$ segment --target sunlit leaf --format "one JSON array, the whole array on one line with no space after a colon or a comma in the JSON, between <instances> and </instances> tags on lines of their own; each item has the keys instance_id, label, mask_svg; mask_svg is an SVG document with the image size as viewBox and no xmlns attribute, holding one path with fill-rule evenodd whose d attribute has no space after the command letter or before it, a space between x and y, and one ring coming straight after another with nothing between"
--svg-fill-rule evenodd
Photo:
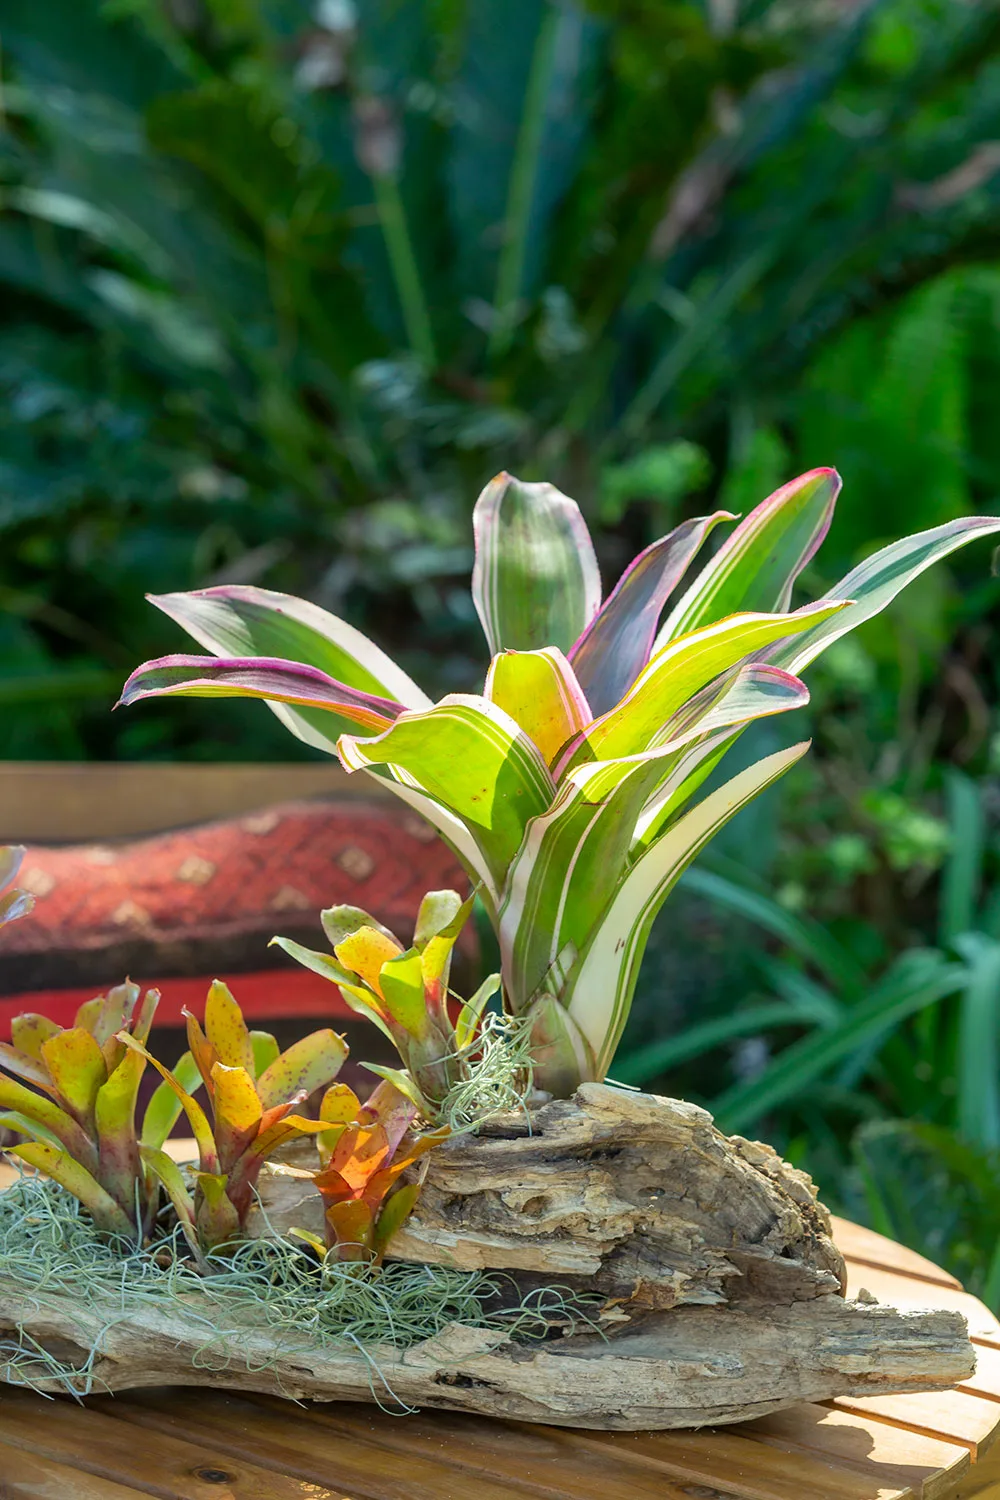
<instances>
[{"instance_id":1,"label":"sunlit leaf","mask_svg":"<svg viewBox=\"0 0 1000 1500\"><path fill-rule=\"evenodd\" d=\"M546 764L551 764L569 740L584 730L594 715L570 664L558 649L550 647L534 651L502 651L492 658L483 695L506 712L524 731L538 748Z\"/></svg>"},{"instance_id":2,"label":"sunlit leaf","mask_svg":"<svg viewBox=\"0 0 1000 1500\"><path fill-rule=\"evenodd\" d=\"M821 468L800 475L760 503L729 537L679 601L658 635L654 651L681 635L736 612L785 612L789 608L794 582L822 542L829 528L841 482L836 470ZM828 596L839 599L855 598L853 593L836 593Z\"/></svg>"},{"instance_id":3,"label":"sunlit leaf","mask_svg":"<svg viewBox=\"0 0 1000 1500\"><path fill-rule=\"evenodd\" d=\"M338 1074L347 1056L348 1049L343 1037L329 1029L321 1029L309 1034L293 1044L274 1062L264 1072L257 1081L257 1088L262 1106L266 1109L300 1094L308 1094L330 1083Z\"/></svg>"}]
</instances>

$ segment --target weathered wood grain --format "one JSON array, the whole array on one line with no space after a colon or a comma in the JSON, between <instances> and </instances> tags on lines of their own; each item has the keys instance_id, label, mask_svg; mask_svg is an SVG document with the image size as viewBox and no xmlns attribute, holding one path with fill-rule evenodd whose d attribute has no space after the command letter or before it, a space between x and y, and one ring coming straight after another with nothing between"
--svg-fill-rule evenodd
<instances>
[{"instance_id":1,"label":"weathered wood grain","mask_svg":"<svg viewBox=\"0 0 1000 1500\"><path fill-rule=\"evenodd\" d=\"M975 1363L962 1312L982 1308L950 1287L933 1288L945 1310L915 1305L906 1311L843 1298L844 1261L829 1235L829 1220L810 1181L765 1146L721 1135L705 1112L692 1105L590 1084L570 1102L550 1102L532 1116L492 1121L480 1137L454 1141L433 1154L418 1214L392 1247L399 1257L464 1266L504 1267L516 1292L541 1282L601 1292L603 1329L526 1344L501 1332L453 1325L438 1337L402 1352L388 1347L317 1346L302 1335L283 1336L248 1321L226 1339L224 1360L212 1331L211 1286L164 1311L154 1306L79 1306L47 1297L44 1304L0 1277L0 1342L24 1328L44 1348L83 1366L92 1344L98 1352L84 1389L113 1391L174 1383L225 1385L235 1390L331 1400L397 1399L404 1403L559 1425L623 1430L694 1427L760 1416L795 1403L947 1388L970 1376ZM267 1202L267 1219L300 1226L317 1195L296 1175L272 1177L286 1199ZM41 1364L32 1376L43 1390L57 1388Z\"/></svg>"}]
</instances>

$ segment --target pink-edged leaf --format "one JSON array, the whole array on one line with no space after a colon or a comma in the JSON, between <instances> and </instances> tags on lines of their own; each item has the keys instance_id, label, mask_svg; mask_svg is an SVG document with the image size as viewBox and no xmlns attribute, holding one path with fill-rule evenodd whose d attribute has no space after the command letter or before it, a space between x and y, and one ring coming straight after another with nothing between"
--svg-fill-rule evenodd
<instances>
[{"instance_id":1,"label":"pink-edged leaf","mask_svg":"<svg viewBox=\"0 0 1000 1500\"><path fill-rule=\"evenodd\" d=\"M204 649L219 657L258 657L305 663L350 688L417 709L430 707L430 699L388 656L358 630L306 600L250 585L222 585L199 591L152 596L150 601L184 628ZM270 700L267 706L295 737L332 755L337 737L351 727L348 721L328 708L319 709Z\"/></svg>"},{"instance_id":2,"label":"pink-edged leaf","mask_svg":"<svg viewBox=\"0 0 1000 1500\"><path fill-rule=\"evenodd\" d=\"M149 597L149 601L184 628L203 647L217 657L253 657L305 663L353 689L388 699L415 710L429 706L430 700L396 663L355 627L304 599L255 586L227 584L196 591Z\"/></svg>"},{"instance_id":3,"label":"pink-edged leaf","mask_svg":"<svg viewBox=\"0 0 1000 1500\"><path fill-rule=\"evenodd\" d=\"M600 575L589 531L576 503L549 484L523 482L503 472L488 484L477 501L473 516L476 550L471 592L492 654L505 649L534 650L551 645L567 652L596 613L601 601Z\"/></svg>"},{"instance_id":4,"label":"pink-edged leaf","mask_svg":"<svg viewBox=\"0 0 1000 1500\"><path fill-rule=\"evenodd\" d=\"M737 612L781 613L788 610L795 581L827 534L842 481L834 469L817 468L801 475L775 491L745 518L689 587L666 620L654 644L654 651L681 635Z\"/></svg>"},{"instance_id":5,"label":"pink-edged leaf","mask_svg":"<svg viewBox=\"0 0 1000 1500\"><path fill-rule=\"evenodd\" d=\"M274 658L218 658L190 655L171 655L145 663L130 675L122 690L119 706L126 706L150 698L171 695L202 697L250 697L291 705L305 706L334 713L350 727L359 727L373 734L389 728L402 710L399 703L348 687L315 667Z\"/></svg>"},{"instance_id":6,"label":"pink-edged leaf","mask_svg":"<svg viewBox=\"0 0 1000 1500\"><path fill-rule=\"evenodd\" d=\"M16 845L0 846L0 926L28 914L34 907L34 898L29 892L18 889L5 889L12 883L20 868L26 851L24 846Z\"/></svg>"},{"instance_id":7,"label":"pink-edged leaf","mask_svg":"<svg viewBox=\"0 0 1000 1500\"><path fill-rule=\"evenodd\" d=\"M789 614L735 614L670 642L654 655L622 701L595 722L563 752L553 774L561 781L572 767L585 762L614 760L643 752L657 739L665 724L699 691L736 665L758 659L767 647L806 631L847 607L846 601L830 600L804 606Z\"/></svg>"},{"instance_id":8,"label":"pink-edged leaf","mask_svg":"<svg viewBox=\"0 0 1000 1500\"><path fill-rule=\"evenodd\" d=\"M26 851L24 846L19 845L0 846L0 890L2 890L14 880L22 864Z\"/></svg>"},{"instance_id":9,"label":"pink-edged leaf","mask_svg":"<svg viewBox=\"0 0 1000 1500\"><path fill-rule=\"evenodd\" d=\"M722 509L708 516L687 521L640 553L627 568L609 597L569 652L570 661L595 717L609 711L624 695L649 660L662 609L712 529L722 521L736 518Z\"/></svg>"}]
</instances>

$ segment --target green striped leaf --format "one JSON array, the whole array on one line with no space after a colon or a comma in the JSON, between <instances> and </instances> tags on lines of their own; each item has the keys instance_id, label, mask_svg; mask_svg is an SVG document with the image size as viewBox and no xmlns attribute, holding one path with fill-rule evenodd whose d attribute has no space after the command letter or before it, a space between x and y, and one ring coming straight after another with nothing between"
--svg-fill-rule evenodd
<instances>
[{"instance_id":1,"label":"green striped leaf","mask_svg":"<svg viewBox=\"0 0 1000 1500\"><path fill-rule=\"evenodd\" d=\"M960 518L888 545L861 563L824 596L824 600L845 599L852 601L839 613L817 622L794 641L783 642L768 652L768 660L799 673L834 642L880 612L911 582L935 563L971 541L1000 531L1000 516L981 516Z\"/></svg>"},{"instance_id":2,"label":"green striped leaf","mask_svg":"<svg viewBox=\"0 0 1000 1500\"><path fill-rule=\"evenodd\" d=\"M670 742L678 747L718 730L805 706L809 700L809 690L799 678L779 668L763 664L750 664L729 669L687 700L663 725L653 738L651 748Z\"/></svg>"},{"instance_id":3,"label":"green striped leaf","mask_svg":"<svg viewBox=\"0 0 1000 1500\"><path fill-rule=\"evenodd\" d=\"M807 472L785 485L757 506L727 540L675 606L658 635L653 651L682 635L735 612L787 612L795 580L819 547L829 528L841 482L835 470L822 468ZM837 598L853 598L853 594L836 593Z\"/></svg>"},{"instance_id":4,"label":"green striped leaf","mask_svg":"<svg viewBox=\"0 0 1000 1500\"><path fill-rule=\"evenodd\" d=\"M488 483L478 500L473 513L476 553L471 593L492 654L507 649L528 651L554 645L567 654L597 612L601 601L600 575L589 531L576 503L548 483L525 483L504 472Z\"/></svg>"},{"instance_id":5,"label":"green striped leaf","mask_svg":"<svg viewBox=\"0 0 1000 1500\"><path fill-rule=\"evenodd\" d=\"M637 818L658 783L668 773L677 755L673 744L639 756L577 767L560 787L552 807L531 821L510 871L499 915L499 932L505 985L512 1008L518 1013L530 1005L542 987L561 994L552 973L562 953L584 949L627 868Z\"/></svg>"},{"instance_id":6,"label":"green striped leaf","mask_svg":"<svg viewBox=\"0 0 1000 1500\"><path fill-rule=\"evenodd\" d=\"M650 662L624 699L610 712L594 722L576 744L570 746L554 769L558 780L573 766L592 760L610 760L642 752L695 694L735 665L786 636L798 635L845 608L842 601L827 601L786 614L737 614L668 643Z\"/></svg>"},{"instance_id":7,"label":"green striped leaf","mask_svg":"<svg viewBox=\"0 0 1000 1500\"><path fill-rule=\"evenodd\" d=\"M642 812L635 829L635 845L648 847L701 786L749 722L804 706L809 700L808 688L797 677L761 664L731 669L701 691L672 716L653 740L654 746L665 740L675 745L677 754L669 772Z\"/></svg>"},{"instance_id":8,"label":"green striped leaf","mask_svg":"<svg viewBox=\"0 0 1000 1500\"><path fill-rule=\"evenodd\" d=\"M531 652L503 651L492 657L483 695L511 716L534 742L547 764L551 764L570 739L583 732L595 717L569 662L558 648L549 647Z\"/></svg>"},{"instance_id":9,"label":"green striped leaf","mask_svg":"<svg viewBox=\"0 0 1000 1500\"><path fill-rule=\"evenodd\" d=\"M570 1013L553 994L543 993L526 1012L531 1034L531 1053L536 1081L541 1081L541 1086L562 1098L570 1097L580 1082L602 1078L592 1046Z\"/></svg>"},{"instance_id":10,"label":"green striped leaf","mask_svg":"<svg viewBox=\"0 0 1000 1500\"><path fill-rule=\"evenodd\" d=\"M768 757L743 771L683 816L637 860L617 887L591 939L571 970L565 1000L573 1020L595 1050L598 1078L607 1072L625 1023L645 945L655 915L680 876L711 839L732 817L788 770L809 749L807 741Z\"/></svg>"},{"instance_id":11,"label":"green striped leaf","mask_svg":"<svg viewBox=\"0 0 1000 1500\"><path fill-rule=\"evenodd\" d=\"M262 657L304 663L354 690L399 702L411 710L430 707L430 699L391 658L354 627L308 601L274 591L247 585L223 585L203 590L149 597L152 603L185 629L200 645L217 657ZM326 712L301 705L268 704L290 731L308 744L332 754L339 732Z\"/></svg>"},{"instance_id":12,"label":"green striped leaf","mask_svg":"<svg viewBox=\"0 0 1000 1500\"><path fill-rule=\"evenodd\" d=\"M404 713L389 730L372 740L346 735L338 743L342 763L348 771L386 765L398 782L411 785L463 821L480 852L494 900L523 837L528 821L546 809L554 793L554 783L535 745L510 716L484 698L453 694L425 713Z\"/></svg>"},{"instance_id":13,"label":"green striped leaf","mask_svg":"<svg viewBox=\"0 0 1000 1500\"><path fill-rule=\"evenodd\" d=\"M770 667L755 666L736 670L699 697L700 713L677 714L671 721L679 736L637 756L586 764L569 773L549 810L529 823L524 840L511 867L498 919L507 991L515 1011L524 1010L541 987L552 988L551 970L566 949L584 950L617 885L635 859L659 837L681 786L689 797L697 787L694 768L720 744L732 742L731 724L797 707L809 698L800 680Z\"/></svg>"}]
</instances>

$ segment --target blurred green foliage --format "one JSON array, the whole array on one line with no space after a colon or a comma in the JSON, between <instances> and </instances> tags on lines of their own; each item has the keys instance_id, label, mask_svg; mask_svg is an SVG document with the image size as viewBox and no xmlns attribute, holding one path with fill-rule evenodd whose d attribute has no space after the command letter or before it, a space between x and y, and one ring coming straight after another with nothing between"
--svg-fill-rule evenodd
<instances>
[{"instance_id":1,"label":"blurred green foliage","mask_svg":"<svg viewBox=\"0 0 1000 1500\"><path fill-rule=\"evenodd\" d=\"M471 505L498 467L557 482L584 505L608 576L678 517L717 503L742 512L799 469L832 462L846 479L837 521L805 590L817 593L879 541L1000 503L1000 8L986 0L316 0L5 0L0 80L0 757L261 758L309 754L254 705L171 702L112 717L116 689L134 663L183 645L142 594L237 579L308 595L385 643L431 691L474 685L485 655L467 598ZM814 753L782 789L733 825L723 857L660 922L625 1045L624 1072L723 1105L723 1118L770 1135L818 1173L828 1197L951 1263L999 1301L997 1141L970 1126L960 1018L974 970L987 1026L1000 1008L1000 976L981 955L1000 935L987 894L1000 885L1000 729L995 626L1000 588L981 547L925 578L882 620L830 652L811 680ZM945 788L974 784L981 855L958 926L956 856L974 823Z\"/></svg>"},{"instance_id":2,"label":"blurred green foliage","mask_svg":"<svg viewBox=\"0 0 1000 1500\"><path fill-rule=\"evenodd\" d=\"M980 501L992 476L993 270L979 263L1000 218L1000 19L993 4L920 0L834 5L815 0L594 0L590 5L520 0L328 0L239 4L229 0L8 0L4 13L0 242L0 581L5 615L0 644L3 755L288 754L265 716L172 705L124 723L106 714L121 669L175 643L140 595L238 577L309 594L410 653L412 667L437 688L473 682L481 653L464 595L471 503L498 466L550 477L578 496L599 527L608 573L711 484L741 508L797 464L839 461L848 479L841 553Z\"/></svg>"}]
</instances>

